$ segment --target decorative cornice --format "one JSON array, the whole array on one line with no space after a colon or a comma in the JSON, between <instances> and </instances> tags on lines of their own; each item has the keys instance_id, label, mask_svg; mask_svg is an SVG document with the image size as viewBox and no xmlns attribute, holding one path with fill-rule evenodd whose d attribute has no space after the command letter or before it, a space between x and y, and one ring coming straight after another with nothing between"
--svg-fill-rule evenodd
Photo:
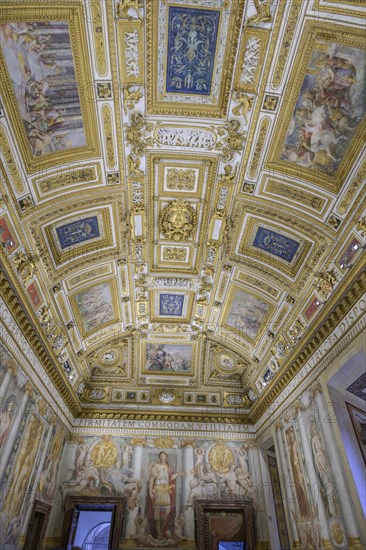
<instances>
[{"instance_id":1,"label":"decorative cornice","mask_svg":"<svg viewBox=\"0 0 366 550\"><path fill-rule=\"evenodd\" d=\"M15 287L16 283L11 284L8 279L5 272L1 268L0 273L0 286L2 290L2 298L15 318L18 325L28 342L33 351L43 366L57 390L72 414L76 416L80 410L80 406L77 401L75 396L73 395L60 374L59 366L52 358L52 352L49 348L49 344L45 343L42 334L36 329L36 320L31 318L34 314L25 310L20 297L18 291Z\"/></svg>"},{"instance_id":2,"label":"decorative cornice","mask_svg":"<svg viewBox=\"0 0 366 550\"><path fill-rule=\"evenodd\" d=\"M363 294L366 288L366 274L361 267L356 277L340 297L335 293L334 299L329 301L323 318L317 327L314 327L311 337L305 342L303 347L297 355L289 361L288 365L283 367L283 373L276 384L261 396L255 404L249 414L249 423L256 423L270 406L276 401L281 393L326 339Z\"/></svg>"}]
</instances>

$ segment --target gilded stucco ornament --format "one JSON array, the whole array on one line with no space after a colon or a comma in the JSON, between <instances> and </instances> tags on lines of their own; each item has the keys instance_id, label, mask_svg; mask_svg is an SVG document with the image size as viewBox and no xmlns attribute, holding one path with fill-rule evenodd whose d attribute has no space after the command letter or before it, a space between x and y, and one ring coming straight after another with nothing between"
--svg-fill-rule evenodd
<instances>
[{"instance_id":1,"label":"gilded stucco ornament","mask_svg":"<svg viewBox=\"0 0 366 550\"><path fill-rule=\"evenodd\" d=\"M127 109L130 110L134 109L136 105L143 96L141 92L142 88L142 85L134 84L126 84L123 87L124 109L126 115L127 113Z\"/></svg>"},{"instance_id":2,"label":"gilded stucco ornament","mask_svg":"<svg viewBox=\"0 0 366 550\"><path fill-rule=\"evenodd\" d=\"M235 116L240 116L242 115L244 119L246 124L248 123L247 115L251 109L253 104L254 98L245 93L238 91L233 100L239 104L233 108L232 113Z\"/></svg>"},{"instance_id":3,"label":"gilded stucco ornament","mask_svg":"<svg viewBox=\"0 0 366 550\"><path fill-rule=\"evenodd\" d=\"M141 157L144 153L147 146L153 145L153 139L147 136L147 132L152 130L152 124L145 124L144 118L142 114L138 112L132 113L130 118L131 124L126 129L126 142L130 145L132 153L137 157Z\"/></svg>"},{"instance_id":4,"label":"gilded stucco ornament","mask_svg":"<svg viewBox=\"0 0 366 550\"><path fill-rule=\"evenodd\" d=\"M222 158L224 162L231 162L234 158L235 154L241 152L243 148L245 142L246 136L246 132L240 132L241 125L238 120L233 119L228 122L224 128L219 128L218 133L222 140L221 142L217 144L216 148L221 150L223 154Z\"/></svg>"},{"instance_id":5,"label":"gilded stucco ornament","mask_svg":"<svg viewBox=\"0 0 366 550\"><path fill-rule=\"evenodd\" d=\"M247 26L257 25L261 23L268 23L272 21L270 9L271 4L270 0L266 0L262 2L259 0L253 0L254 6L256 10L256 15L250 17L247 21Z\"/></svg>"},{"instance_id":6,"label":"gilded stucco ornament","mask_svg":"<svg viewBox=\"0 0 366 550\"><path fill-rule=\"evenodd\" d=\"M131 20L132 19L140 19L139 12L139 0L117 0L116 7L116 14L118 18Z\"/></svg>"},{"instance_id":7,"label":"gilded stucco ornament","mask_svg":"<svg viewBox=\"0 0 366 550\"><path fill-rule=\"evenodd\" d=\"M319 296L322 300L326 300L332 292L337 281L337 278L333 270L330 271L322 273L321 272L317 278L317 283L316 290Z\"/></svg>"},{"instance_id":8,"label":"gilded stucco ornament","mask_svg":"<svg viewBox=\"0 0 366 550\"><path fill-rule=\"evenodd\" d=\"M187 201L179 199L170 203L163 208L160 214L159 221L159 229L166 238L177 241L185 241L191 238L197 225L197 214L195 210Z\"/></svg>"},{"instance_id":9,"label":"gilded stucco ornament","mask_svg":"<svg viewBox=\"0 0 366 550\"><path fill-rule=\"evenodd\" d=\"M36 262L38 259L37 257L32 255L28 255L21 251L14 257L13 261L19 275L24 285L27 286L30 282L34 275L36 267Z\"/></svg>"},{"instance_id":10,"label":"gilded stucco ornament","mask_svg":"<svg viewBox=\"0 0 366 550\"><path fill-rule=\"evenodd\" d=\"M301 336L304 331L304 326L302 322L298 319L297 319L292 326L288 331L288 333L289 337L292 342L296 342Z\"/></svg>"},{"instance_id":11,"label":"gilded stucco ornament","mask_svg":"<svg viewBox=\"0 0 366 550\"><path fill-rule=\"evenodd\" d=\"M357 222L356 229L363 237L366 235L366 216L365 216L362 218Z\"/></svg>"}]
</instances>

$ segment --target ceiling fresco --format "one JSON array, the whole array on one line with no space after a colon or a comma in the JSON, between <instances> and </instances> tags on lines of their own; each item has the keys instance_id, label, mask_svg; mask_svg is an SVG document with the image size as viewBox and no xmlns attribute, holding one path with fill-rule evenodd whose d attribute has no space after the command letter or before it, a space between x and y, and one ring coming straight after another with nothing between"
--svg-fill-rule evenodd
<instances>
[{"instance_id":1,"label":"ceiling fresco","mask_svg":"<svg viewBox=\"0 0 366 550\"><path fill-rule=\"evenodd\" d=\"M320 327L336 321L335 307L355 279L361 276L366 238L365 191L365 10L360 1L182 0L74 0L16 3L4 0L0 16L0 238L1 270L25 312L23 331L33 331L47 358L47 371L74 416L118 417L148 414L196 417L254 423L302 365Z\"/></svg>"}]
</instances>

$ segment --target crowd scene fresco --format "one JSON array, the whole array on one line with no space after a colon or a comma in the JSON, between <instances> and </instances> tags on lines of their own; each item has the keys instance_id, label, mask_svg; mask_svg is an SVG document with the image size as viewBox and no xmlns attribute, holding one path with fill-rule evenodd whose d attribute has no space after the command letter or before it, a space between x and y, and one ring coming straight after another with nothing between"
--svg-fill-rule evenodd
<instances>
[{"instance_id":1,"label":"crowd scene fresco","mask_svg":"<svg viewBox=\"0 0 366 550\"><path fill-rule=\"evenodd\" d=\"M86 145L86 141L72 51L68 23L63 21L55 21L41 22L11 22L0 25L0 45L23 123L33 156L40 156L50 153Z\"/></svg>"}]
</instances>

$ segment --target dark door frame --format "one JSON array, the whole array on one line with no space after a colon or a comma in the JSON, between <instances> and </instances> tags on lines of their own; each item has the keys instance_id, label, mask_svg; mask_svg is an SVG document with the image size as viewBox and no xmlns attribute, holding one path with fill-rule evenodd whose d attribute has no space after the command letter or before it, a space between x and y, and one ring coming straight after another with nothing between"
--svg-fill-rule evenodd
<instances>
[{"instance_id":1,"label":"dark door frame","mask_svg":"<svg viewBox=\"0 0 366 550\"><path fill-rule=\"evenodd\" d=\"M109 550L118 550L122 532L122 527L126 511L126 498L122 497L113 497L97 496L93 497L73 496L69 496L65 503L65 514L63 532L64 532L63 547L67 550L71 550L75 536L78 522L78 518L81 511L112 511L111 527L109 545Z\"/></svg>"},{"instance_id":2,"label":"dark door frame","mask_svg":"<svg viewBox=\"0 0 366 550\"><path fill-rule=\"evenodd\" d=\"M46 533L48 523L52 506L41 501L37 499L34 502L33 508L28 525L26 537L24 545L23 550L38 550L43 547L43 543ZM40 532L35 530L38 526L37 518L41 518L42 522ZM35 534L37 537L35 540Z\"/></svg>"}]
</instances>

